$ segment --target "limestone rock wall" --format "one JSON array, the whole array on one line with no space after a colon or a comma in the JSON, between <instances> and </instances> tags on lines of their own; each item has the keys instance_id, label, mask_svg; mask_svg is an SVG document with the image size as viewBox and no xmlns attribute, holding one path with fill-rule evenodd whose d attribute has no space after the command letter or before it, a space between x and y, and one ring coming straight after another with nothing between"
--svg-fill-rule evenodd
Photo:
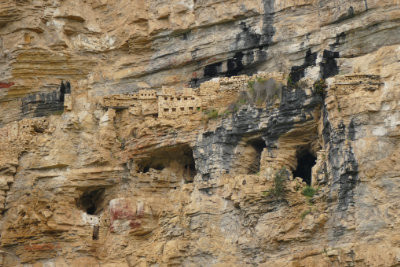
<instances>
[{"instance_id":1,"label":"limestone rock wall","mask_svg":"<svg viewBox=\"0 0 400 267\"><path fill-rule=\"evenodd\" d=\"M400 51L400 2L396 0L327 1L323 0L245 0L195 1L89 0L83 1L7 0L0 4L0 264L7 266L398 266L400 261L399 209ZM312 187L312 193L302 193L307 184Z\"/></svg>"}]
</instances>

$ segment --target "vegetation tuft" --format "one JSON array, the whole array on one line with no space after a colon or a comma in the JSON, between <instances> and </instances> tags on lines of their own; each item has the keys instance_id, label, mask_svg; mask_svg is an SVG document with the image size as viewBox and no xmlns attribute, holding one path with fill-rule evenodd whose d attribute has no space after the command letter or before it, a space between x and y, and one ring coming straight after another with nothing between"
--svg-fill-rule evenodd
<instances>
[{"instance_id":1,"label":"vegetation tuft","mask_svg":"<svg viewBox=\"0 0 400 267\"><path fill-rule=\"evenodd\" d=\"M272 187L270 190L264 192L263 191L264 195L273 197L276 199L283 199L285 196L285 182L288 178L288 173L286 167L283 167L275 173L273 189Z\"/></svg>"},{"instance_id":2,"label":"vegetation tuft","mask_svg":"<svg viewBox=\"0 0 400 267\"><path fill-rule=\"evenodd\" d=\"M311 186L307 185L307 186L303 188L302 193L305 197L311 198L315 195L316 191L316 189Z\"/></svg>"},{"instance_id":3,"label":"vegetation tuft","mask_svg":"<svg viewBox=\"0 0 400 267\"><path fill-rule=\"evenodd\" d=\"M214 109L213 109L209 111L207 111L206 115L208 117L206 118L210 120L218 118L218 111Z\"/></svg>"},{"instance_id":4,"label":"vegetation tuft","mask_svg":"<svg viewBox=\"0 0 400 267\"><path fill-rule=\"evenodd\" d=\"M314 188L311 186L307 185L302 189L302 193L306 198L306 203L310 206L313 206L314 203L313 203L312 199L318 190L318 188ZM308 209L302 212L300 216L302 220L309 214L313 212L312 211L311 207L308 208Z\"/></svg>"},{"instance_id":5,"label":"vegetation tuft","mask_svg":"<svg viewBox=\"0 0 400 267\"><path fill-rule=\"evenodd\" d=\"M314 87L315 92L320 95L323 96L325 95L325 91L327 87L327 85L324 79L320 78L322 79L320 79L315 82L314 83L313 87Z\"/></svg>"},{"instance_id":6,"label":"vegetation tuft","mask_svg":"<svg viewBox=\"0 0 400 267\"><path fill-rule=\"evenodd\" d=\"M312 204L313 206L313 202L312 199L317 191L319 189L316 189L311 186L307 185L307 186L303 188L302 193L306 198L306 200L307 204L311 206Z\"/></svg>"},{"instance_id":7,"label":"vegetation tuft","mask_svg":"<svg viewBox=\"0 0 400 267\"><path fill-rule=\"evenodd\" d=\"M312 212L311 209L311 208L308 209L302 212L300 216L303 221L305 217Z\"/></svg>"},{"instance_id":8,"label":"vegetation tuft","mask_svg":"<svg viewBox=\"0 0 400 267\"><path fill-rule=\"evenodd\" d=\"M293 82L293 80L291 76L290 74L287 79L287 87L289 88L293 88L297 85Z\"/></svg>"}]
</instances>

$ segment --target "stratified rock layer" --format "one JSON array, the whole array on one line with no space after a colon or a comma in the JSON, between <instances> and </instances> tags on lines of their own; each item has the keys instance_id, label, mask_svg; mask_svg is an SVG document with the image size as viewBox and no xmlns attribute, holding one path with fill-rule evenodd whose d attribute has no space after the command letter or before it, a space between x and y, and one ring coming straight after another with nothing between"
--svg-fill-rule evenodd
<instances>
[{"instance_id":1,"label":"stratified rock layer","mask_svg":"<svg viewBox=\"0 0 400 267\"><path fill-rule=\"evenodd\" d=\"M399 209L400 167L400 2L396 0L377 1L251 0L192 1L92 0L82 1L8 0L0 3L0 227L1 232L0 263L4 266L345 266L397 266L400 262Z\"/></svg>"}]
</instances>

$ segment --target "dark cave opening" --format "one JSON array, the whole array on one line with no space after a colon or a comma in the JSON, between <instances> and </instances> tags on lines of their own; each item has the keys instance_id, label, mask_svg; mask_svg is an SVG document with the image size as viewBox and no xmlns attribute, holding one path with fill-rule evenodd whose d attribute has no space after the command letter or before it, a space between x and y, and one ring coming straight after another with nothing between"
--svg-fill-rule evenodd
<instances>
[{"instance_id":1,"label":"dark cave opening","mask_svg":"<svg viewBox=\"0 0 400 267\"><path fill-rule=\"evenodd\" d=\"M143 170L142 172L145 173L149 172L150 167L149 166L145 166L144 165Z\"/></svg>"},{"instance_id":2,"label":"dark cave opening","mask_svg":"<svg viewBox=\"0 0 400 267\"><path fill-rule=\"evenodd\" d=\"M157 165L153 167L155 170L159 170L160 171L164 169L164 166L160 164L158 165Z\"/></svg>"},{"instance_id":3,"label":"dark cave opening","mask_svg":"<svg viewBox=\"0 0 400 267\"><path fill-rule=\"evenodd\" d=\"M99 240L99 226L97 225L93 227L92 240Z\"/></svg>"},{"instance_id":4,"label":"dark cave opening","mask_svg":"<svg viewBox=\"0 0 400 267\"><path fill-rule=\"evenodd\" d=\"M260 170L260 166L261 156L262 152L266 146L265 142L262 138L259 138L251 140L248 142L251 147L254 148L255 152L256 152L254 161L253 162L249 168L248 174L255 174L259 172Z\"/></svg>"},{"instance_id":5,"label":"dark cave opening","mask_svg":"<svg viewBox=\"0 0 400 267\"><path fill-rule=\"evenodd\" d=\"M101 209L101 204L104 198L104 193L105 189L103 188L98 188L100 189L89 190L85 191L82 195L77 201L77 205L80 209L84 210L87 214L92 215L96 215Z\"/></svg>"},{"instance_id":6,"label":"dark cave opening","mask_svg":"<svg viewBox=\"0 0 400 267\"><path fill-rule=\"evenodd\" d=\"M192 183L196 174L196 170L195 163L193 156L193 152L191 148L184 153L185 158L184 156L185 165L184 167L185 171L185 175L184 175L186 178L184 180L185 183Z\"/></svg>"},{"instance_id":7,"label":"dark cave opening","mask_svg":"<svg viewBox=\"0 0 400 267\"><path fill-rule=\"evenodd\" d=\"M312 168L316 163L316 158L313 154L308 151L304 151L297 154L297 167L293 174L294 177L301 177L303 180L307 185L311 185L312 177Z\"/></svg>"},{"instance_id":8,"label":"dark cave opening","mask_svg":"<svg viewBox=\"0 0 400 267\"><path fill-rule=\"evenodd\" d=\"M144 166L142 172L145 173L149 172L150 168L160 171L161 171L165 168L164 165L160 164L156 164L158 165L148 165Z\"/></svg>"}]
</instances>

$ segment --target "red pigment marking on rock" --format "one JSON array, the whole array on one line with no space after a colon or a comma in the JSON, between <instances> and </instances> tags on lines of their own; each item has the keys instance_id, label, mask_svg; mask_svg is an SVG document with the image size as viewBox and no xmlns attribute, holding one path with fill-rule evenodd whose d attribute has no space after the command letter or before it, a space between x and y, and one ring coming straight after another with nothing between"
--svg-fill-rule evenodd
<instances>
[{"instance_id":1,"label":"red pigment marking on rock","mask_svg":"<svg viewBox=\"0 0 400 267\"><path fill-rule=\"evenodd\" d=\"M136 220L131 220L129 226L130 224L130 228L133 229L137 228L141 226L141 222Z\"/></svg>"},{"instance_id":2,"label":"red pigment marking on rock","mask_svg":"<svg viewBox=\"0 0 400 267\"><path fill-rule=\"evenodd\" d=\"M9 88L14 85L16 84L13 82L8 83L4 83L0 82L0 88Z\"/></svg>"},{"instance_id":3,"label":"red pigment marking on rock","mask_svg":"<svg viewBox=\"0 0 400 267\"><path fill-rule=\"evenodd\" d=\"M138 218L142 218L144 215L144 209L140 209L136 211L136 217Z\"/></svg>"},{"instance_id":4,"label":"red pigment marking on rock","mask_svg":"<svg viewBox=\"0 0 400 267\"><path fill-rule=\"evenodd\" d=\"M144 209L142 208L135 211L134 213L129 204L130 203L118 203L120 204L115 206L110 209L110 216L111 224L109 228L110 232L115 232L115 229L113 224L115 220L129 220L129 225L131 229L139 228L141 226L141 222L140 219L144 217Z\"/></svg>"},{"instance_id":5,"label":"red pigment marking on rock","mask_svg":"<svg viewBox=\"0 0 400 267\"><path fill-rule=\"evenodd\" d=\"M41 243L43 244L39 244L25 245L24 248L25 250L30 251L44 251L53 250L61 247L59 246L61 245L56 245L49 243Z\"/></svg>"},{"instance_id":6,"label":"red pigment marking on rock","mask_svg":"<svg viewBox=\"0 0 400 267\"><path fill-rule=\"evenodd\" d=\"M131 219L134 215L131 210L123 210L117 209L119 210L113 210L111 215L111 219L113 220L124 219Z\"/></svg>"},{"instance_id":7,"label":"red pigment marking on rock","mask_svg":"<svg viewBox=\"0 0 400 267\"><path fill-rule=\"evenodd\" d=\"M111 215L111 223L113 223L113 221L120 219L125 219L130 220L135 217L133 212L128 203L124 203L119 206L113 207L112 207L110 211Z\"/></svg>"}]
</instances>

